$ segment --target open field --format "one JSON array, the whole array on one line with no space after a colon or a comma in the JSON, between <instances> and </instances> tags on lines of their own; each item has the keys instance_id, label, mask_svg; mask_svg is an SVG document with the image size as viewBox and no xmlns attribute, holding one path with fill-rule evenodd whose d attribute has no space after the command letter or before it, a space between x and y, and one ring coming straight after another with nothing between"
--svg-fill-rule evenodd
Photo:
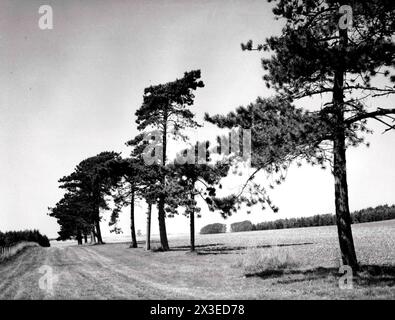
<instances>
[{"instance_id":1,"label":"open field","mask_svg":"<svg viewBox=\"0 0 395 320\"><path fill-rule=\"evenodd\" d=\"M171 252L145 252L143 248L131 249L124 243L108 244L100 246L54 246L50 248L33 247L26 250L0 265L0 299L379 299L395 299L395 220L380 222L352 225L358 258L364 267L360 274L354 277L354 289L340 289L338 284L339 252L335 226L209 235L197 235L197 244L198 254L188 253L188 237L170 238ZM275 254L286 251L297 265L283 270L270 270L246 276L243 267L243 262L253 252ZM43 265L49 265L57 277L52 293L39 288L39 280L41 276L39 269Z\"/></svg>"}]
</instances>

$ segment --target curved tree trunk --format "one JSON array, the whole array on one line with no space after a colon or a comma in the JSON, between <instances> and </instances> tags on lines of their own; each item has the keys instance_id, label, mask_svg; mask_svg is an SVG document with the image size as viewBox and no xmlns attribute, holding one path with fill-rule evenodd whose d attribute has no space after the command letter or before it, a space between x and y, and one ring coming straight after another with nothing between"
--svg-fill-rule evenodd
<instances>
[{"instance_id":1,"label":"curved tree trunk","mask_svg":"<svg viewBox=\"0 0 395 320\"><path fill-rule=\"evenodd\" d=\"M135 196L135 192L132 186L131 197L131 209L130 214L131 226L130 224L131 232L131 237L132 241L130 245L130 248L137 248L137 243L135 229L134 209Z\"/></svg>"},{"instance_id":2,"label":"curved tree trunk","mask_svg":"<svg viewBox=\"0 0 395 320\"><path fill-rule=\"evenodd\" d=\"M353 239L351 224L351 219L349 207L348 192L346 158L346 153L344 132L338 132L336 137L334 139L334 167L335 189L336 223L337 221L338 235L343 264L350 266L354 271L358 270L358 264Z\"/></svg>"},{"instance_id":3,"label":"curved tree trunk","mask_svg":"<svg viewBox=\"0 0 395 320\"><path fill-rule=\"evenodd\" d=\"M151 224L151 220L152 204L149 203L148 206L147 218L146 241L146 250L150 250L150 242Z\"/></svg>"},{"instance_id":4,"label":"curved tree trunk","mask_svg":"<svg viewBox=\"0 0 395 320\"><path fill-rule=\"evenodd\" d=\"M344 66L338 69L335 73L333 95L333 100L335 127L333 135L334 168L333 172L335 181L335 197L336 217L339 242L343 264L350 266L354 271L358 270L358 264L353 239L351 225L351 219L349 207L347 175L346 156L345 133L344 108ZM347 34L347 29L339 29L340 41L340 45L342 50L346 49L348 39Z\"/></svg>"}]
</instances>

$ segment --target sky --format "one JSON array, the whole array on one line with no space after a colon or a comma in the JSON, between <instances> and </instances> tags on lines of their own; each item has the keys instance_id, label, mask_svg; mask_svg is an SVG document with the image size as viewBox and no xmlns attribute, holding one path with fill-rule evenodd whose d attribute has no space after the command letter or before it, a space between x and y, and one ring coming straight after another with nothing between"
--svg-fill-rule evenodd
<instances>
[{"instance_id":1,"label":"sky","mask_svg":"<svg viewBox=\"0 0 395 320\"><path fill-rule=\"evenodd\" d=\"M203 113L223 114L254 101L258 96L267 97L275 94L264 86L260 52L242 52L240 43L252 39L258 42L281 31L281 22L275 21L271 11L271 5L262 0L237 1L209 0L196 2L175 0L159 1L130 1L70 0L66 1L0 0L0 84L2 91L0 98L0 144L2 152L0 159L0 231L30 228L36 228L51 237L56 237L58 227L55 219L48 216L48 207L54 206L64 193L58 188L58 179L70 173L80 161L103 151L116 150L126 156L129 152L124 143L137 134L134 113L141 106L144 87L174 80L181 77L185 71L200 69L206 87L198 89L193 110L199 123L203 123ZM362 147L347 151L351 210L387 203L394 204L395 174L395 132L381 134L383 127L371 122L375 134L368 136L371 148ZM305 165L301 168L291 168L285 183L272 191L272 198L280 210L277 214L257 208L248 216L244 210L225 221L227 224L248 219L254 222L283 218L334 212L334 195L333 178L329 170L325 171ZM39 29L39 7L45 3L53 8L53 30ZM168 234L188 233L188 220L182 216L167 220ZM218 213L212 213L203 208L201 218L197 220L197 230L209 222L224 222ZM137 206L136 229L144 231L146 205L142 203ZM199 137L213 137L219 130L206 123L195 135ZM121 216L121 226L128 235L128 208ZM240 178L231 178L226 185L231 189L240 187ZM104 213L103 234L109 236L108 213ZM317 100L305 100L302 106L309 109L317 107ZM381 98L380 106L390 106L391 98ZM153 213L153 233L157 233L156 212Z\"/></svg>"}]
</instances>

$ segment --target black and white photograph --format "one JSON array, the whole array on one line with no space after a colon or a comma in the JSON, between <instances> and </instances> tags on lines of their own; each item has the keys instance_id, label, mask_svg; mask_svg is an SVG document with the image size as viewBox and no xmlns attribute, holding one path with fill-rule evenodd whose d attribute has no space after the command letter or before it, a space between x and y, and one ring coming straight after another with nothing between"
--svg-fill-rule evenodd
<instances>
[{"instance_id":1,"label":"black and white photograph","mask_svg":"<svg viewBox=\"0 0 395 320\"><path fill-rule=\"evenodd\" d=\"M395 1L387 0L0 0L0 178L0 300L122 300L147 302L142 319L181 319L193 315L198 318L213 316L253 319L247 301L281 300L395 300Z\"/></svg>"}]
</instances>

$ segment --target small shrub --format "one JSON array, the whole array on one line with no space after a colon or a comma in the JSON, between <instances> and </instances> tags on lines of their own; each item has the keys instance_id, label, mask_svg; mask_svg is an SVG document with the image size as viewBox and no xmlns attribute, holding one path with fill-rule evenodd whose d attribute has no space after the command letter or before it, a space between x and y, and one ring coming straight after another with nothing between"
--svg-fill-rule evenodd
<instances>
[{"instance_id":1,"label":"small shrub","mask_svg":"<svg viewBox=\"0 0 395 320\"><path fill-rule=\"evenodd\" d=\"M245 274L251 274L273 272L280 271L297 267L299 264L296 260L286 249L282 248L271 248L267 249L251 248L247 248L245 253L241 255L239 261L235 266L242 267Z\"/></svg>"},{"instance_id":2,"label":"small shrub","mask_svg":"<svg viewBox=\"0 0 395 320\"><path fill-rule=\"evenodd\" d=\"M200 230L200 234L208 234L225 233L226 231L226 226L225 224L217 223L213 223L215 224L210 224L205 226Z\"/></svg>"}]
</instances>

